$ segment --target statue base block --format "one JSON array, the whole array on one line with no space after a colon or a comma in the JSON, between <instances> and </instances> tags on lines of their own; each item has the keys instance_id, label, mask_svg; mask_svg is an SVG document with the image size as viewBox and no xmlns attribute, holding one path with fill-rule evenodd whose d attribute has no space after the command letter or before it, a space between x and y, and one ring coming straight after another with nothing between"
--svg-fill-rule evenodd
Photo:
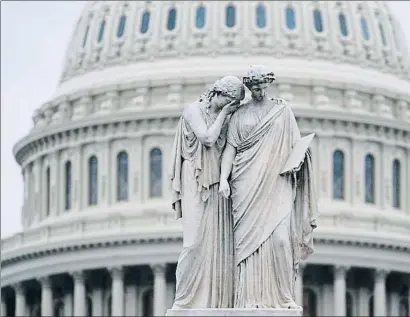
<instances>
[{"instance_id":1,"label":"statue base block","mask_svg":"<svg viewBox=\"0 0 410 317\"><path fill-rule=\"evenodd\" d=\"M303 316L303 312L302 309L277 309L247 308L243 308L220 309L205 308L201 309L168 309L166 315L167 316L253 316L257 317L262 316Z\"/></svg>"}]
</instances>

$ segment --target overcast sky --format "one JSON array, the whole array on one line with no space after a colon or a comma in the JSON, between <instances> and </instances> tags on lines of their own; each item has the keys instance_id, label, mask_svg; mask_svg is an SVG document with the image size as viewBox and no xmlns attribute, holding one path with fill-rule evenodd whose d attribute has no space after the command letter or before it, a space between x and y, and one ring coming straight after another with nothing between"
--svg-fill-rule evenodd
<instances>
[{"instance_id":1,"label":"overcast sky","mask_svg":"<svg viewBox=\"0 0 410 317\"><path fill-rule=\"evenodd\" d=\"M32 126L32 115L34 110L40 106L51 97L57 85L66 48L75 23L81 12L85 2L75 1L1 1L1 8L1 238L21 230L20 219L21 208L23 199L23 187L21 171L12 154L12 147L17 141L28 133ZM401 23L409 44L410 42L410 1L389 1L390 5L395 15Z\"/></svg>"}]
</instances>

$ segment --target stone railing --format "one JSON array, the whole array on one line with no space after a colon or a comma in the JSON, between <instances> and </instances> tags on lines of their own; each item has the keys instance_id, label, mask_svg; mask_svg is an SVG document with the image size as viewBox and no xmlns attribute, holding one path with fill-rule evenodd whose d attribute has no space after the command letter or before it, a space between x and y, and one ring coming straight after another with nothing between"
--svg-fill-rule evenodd
<instances>
[{"instance_id":1,"label":"stone railing","mask_svg":"<svg viewBox=\"0 0 410 317\"><path fill-rule=\"evenodd\" d=\"M150 95L154 93L151 88L135 86L131 88L127 86L122 87L118 85L101 88L97 91L85 91L79 92L72 96L66 96L60 97L45 104L35 111L33 119L35 129L41 129L46 127L64 124L68 122L89 118L97 118L131 112L143 113L147 111L155 111L163 108L169 110L180 110L183 105L181 100L195 100L203 91L199 90L194 92L184 88L189 87L189 83L175 85L175 84L166 85L167 92L162 92L154 108L150 103ZM327 87L321 83L305 83L300 80L298 84L281 84L275 89L277 95L289 101L293 106L297 107L299 103L307 104L314 109L322 109L381 116L390 119L396 119L402 121L410 121L410 96L399 96L388 91L375 94L373 88L343 89L338 89L342 99L335 99L334 85ZM300 95L300 89L304 90L306 95ZM339 87L344 87L342 82Z\"/></svg>"},{"instance_id":2,"label":"stone railing","mask_svg":"<svg viewBox=\"0 0 410 317\"><path fill-rule=\"evenodd\" d=\"M163 234L175 233L179 236L182 231L180 223L175 220L175 214L171 212L163 212L150 215L138 213L108 214L102 217L83 217L82 219L74 218L68 221L60 221L59 223L44 225L21 232L2 240L1 245L2 261L17 256L30 252L57 247L58 248L84 243L88 243L101 242L107 240L111 240L135 237L143 239L156 238L162 238Z\"/></svg>"},{"instance_id":3,"label":"stone railing","mask_svg":"<svg viewBox=\"0 0 410 317\"><path fill-rule=\"evenodd\" d=\"M93 216L83 215L81 219L76 218L27 230L2 240L1 245L2 261L29 253L56 248L63 248L86 243L101 243L106 241L134 239L162 239L170 236L175 237L182 237L182 229L180 221L176 221L174 213L167 210L166 212L146 213L134 213L130 212L119 214L107 214L103 216ZM334 208L321 207L322 212L318 222L317 237L324 238L354 241L361 242L396 246L401 247L410 245L410 215L399 213L387 215L377 210L373 212L353 209L338 210Z\"/></svg>"}]
</instances>

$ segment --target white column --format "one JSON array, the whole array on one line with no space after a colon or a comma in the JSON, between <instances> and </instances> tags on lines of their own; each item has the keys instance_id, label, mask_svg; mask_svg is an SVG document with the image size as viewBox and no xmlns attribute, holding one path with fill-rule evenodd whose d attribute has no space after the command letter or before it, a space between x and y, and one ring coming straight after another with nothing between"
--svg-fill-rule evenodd
<instances>
[{"instance_id":1,"label":"white column","mask_svg":"<svg viewBox=\"0 0 410 317\"><path fill-rule=\"evenodd\" d=\"M30 167L31 166L27 165L23 168L22 172L23 182L23 203L21 211L21 221L20 221L23 228L26 228L29 224L29 220L30 222L29 216L27 213L31 211L28 206L30 206L31 207L28 201L29 189L29 181L30 183L29 177L30 179L29 170Z\"/></svg>"},{"instance_id":2,"label":"white column","mask_svg":"<svg viewBox=\"0 0 410 317\"><path fill-rule=\"evenodd\" d=\"M368 306L368 291L366 288L362 287L358 289L358 316L367 316L369 315Z\"/></svg>"},{"instance_id":3,"label":"white column","mask_svg":"<svg viewBox=\"0 0 410 317\"><path fill-rule=\"evenodd\" d=\"M111 303L112 305L111 312L112 312L111 316L123 316L124 314L124 279L123 281L124 272L122 267L114 267L116 268L111 268L110 273L111 273L112 281L112 292L111 290L112 299Z\"/></svg>"},{"instance_id":4,"label":"white column","mask_svg":"<svg viewBox=\"0 0 410 317\"><path fill-rule=\"evenodd\" d=\"M84 272L80 271L78 271L71 274L73 278L74 284L74 316L86 316L87 314L86 298L85 279Z\"/></svg>"},{"instance_id":5,"label":"white column","mask_svg":"<svg viewBox=\"0 0 410 317\"><path fill-rule=\"evenodd\" d=\"M43 277L39 280L41 284L41 316L53 316L53 305L52 290L51 279L48 277Z\"/></svg>"},{"instance_id":6,"label":"white column","mask_svg":"<svg viewBox=\"0 0 410 317\"><path fill-rule=\"evenodd\" d=\"M66 293L64 297L64 316L73 316L73 294L71 293Z\"/></svg>"},{"instance_id":7,"label":"white column","mask_svg":"<svg viewBox=\"0 0 410 317\"><path fill-rule=\"evenodd\" d=\"M1 316L4 317L2 316L7 316L7 306L6 301L4 297L5 296L1 296Z\"/></svg>"},{"instance_id":8,"label":"white column","mask_svg":"<svg viewBox=\"0 0 410 317\"><path fill-rule=\"evenodd\" d=\"M393 291L393 292L390 293L389 300L389 316L399 316L399 312L400 298L398 293Z\"/></svg>"},{"instance_id":9,"label":"white column","mask_svg":"<svg viewBox=\"0 0 410 317\"><path fill-rule=\"evenodd\" d=\"M92 292L92 315L95 316L103 316L104 303L103 294L103 290L102 286L97 286L99 287L94 288Z\"/></svg>"},{"instance_id":10,"label":"white column","mask_svg":"<svg viewBox=\"0 0 410 317\"><path fill-rule=\"evenodd\" d=\"M364 147L362 141L356 138L353 138L352 150L351 163L351 180L352 182L350 187L352 203L355 204L362 204L364 200L364 190L363 192L364 185L363 181L364 177L363 167L363 161L364 157L362 152Z\"/></svg>"},{"instance_id":11,"label":"white column","mask_svg":"<svg viewBox=\"0 0 410 317\"><path fill-rule=\"evenodd\" d=\"M125 310L125 316L137 316L137 287L135 284L131 284L126 287L126 291Z\"/></svg>"},{"instance_id":12,"label":"white column","mask_svg":"<svg viewBox=\"0 0 410 317\"><path fill-rule=\"evenodd\" d=\"M329 284L324 284L322 287L322 297L321 310L318 309L318 315L326 316L330 316L333 315L333 307L332 303L334 294L333 289L333 285Z\"/></svg>"},{"instance_id":13,"label":"white column","mask_svg":"<svg viewBox=\"0 0 410 317\"><path fill-rule=\"evenodd\" d=\"M82 146L76 146L74 152L74 156L72 162L72 210L76 211L80 211L83 207L81 203L83 195L82 179L83 175L82 170Z\"/></svg>"},{"instance_id":14,"label":"white column","mask_svg":"<svg viewBox=\"0 0 410 317\"><path fill-rule=\"evenodd\" d=\"M111 177L112 172L111 159L111 143L107 141L102 143L101 142L102 146L101 167L99 162L99 168L98 172L100 173L98 179L100 183L99 192L99 200L103 206L110 206L111 202L112 193L111 195L112 188L111 190L111 184L114 184L114 180ZM114 169L116 170L116 166Z\"/></svg>"},{"instance_id":15,"label":"white column","mask_svg":"<svg viewBox=\"0 0 410 317\"><path fill-rule=\"evenodd\" d=\"M334 310L334 316L345 316L346 314L346 277L347 269L349 268L342 266L335 266L334 269L334 304L333 302Z\"/></svg>"},{"instance_id":16,"label":"white column","mask_svg":"<svg viewBox=\"0 0 410 317\"><path fill-rule=\"evenodd\" d=\"M31 196L32 194L31 200L32 208L32 212L31 210L32 215L33 223L37 223L44 218L42 212L43 206L43 202L41 194L42 185L42 181L45 179L42 173L43 170L41 160L36 160L33 164L33 170L32 177L34 177L33 185Z\"/></svg>"},{"instance_id":17,"label":"white column","mask_svg":"<svg viewBox=\"0 0 410 317\"><path fill-rule=\"evenodd\" d=\"M168 283L167 284L167 294L166 305L166 309L170 309L172 308L175 296L175 289L176 287L174 282L172 281Z\"/></svg>"},{"instance_id":18,"label":"white column","mask_svg":"<svg viewBox=\"0 0 410 317\"><path fill-rule=\"evenodd\" d=\"M59 154L55 153L51 156L50 161L50 215L52 215L56 216L60 212L59 207L60 207L59 202L59 196L58 184L60 183L59 179L60 169L60 164Z\"/></svg>"},{"instance_id":19,"label":"white column","mask_svg":"<svg viewBox=\"0 0 410 317\"><path fill-rule=\"evenodd\" d=\"M305 267L305 265L299 264L299 268L298 270L296 279L295 284L295 300L296 304L302 307L303 307L303 274Z\"/></svg>"},{"instance_id":20,"label":"white column","mask_svg":"<svg viewBox=\"0 0 410 317\"><path fill-rule=\"evenodd\" d=\"M165 316L166 308L165 310L166 300L166 264L163 263L159 264L160 263L151 265L151 268L153 272L154 276L154 308L153 316Z\"/></svg>"},{"instance_id":21,"label":"white column","mask_svg":"<svg viewBox=\"0 0 410 317\"><path fill-rule=\"evenodd\" d=\"M374 308L374 315L377 316L386 316L387 311L386 306L386 279L388 272L384 270L382 270L376 269L374 277L375 277L374 290L374 298L373 302Z\"/></svg>"},{"instance_id":22,"label":"white column","mask_svg":"<svg viewBox=\"0 0 410 317\"><path fill-rule=\"evenodd\" d=\"M14 286L15 294L15 316L25 316L26 314L26 299L24 287L22 283L19 283Z\"/></svg>"},{"instance_id":23,"label":"white column","mask_svg":"<svg viewBox=\"0 0 410 317\"><path fill-rule=\"evenodd\" d=\"M132 192L131 199L137 202L141 202L145 200L144 191L144 185L143 168L141 164L131 164L129 168L131 169L132 181ZM132 157L137 161L144 162L144 150L143 152L144 147L141 136L134 140L132 148L133 149L132 153Z\"/></svg>"}]
</instances>

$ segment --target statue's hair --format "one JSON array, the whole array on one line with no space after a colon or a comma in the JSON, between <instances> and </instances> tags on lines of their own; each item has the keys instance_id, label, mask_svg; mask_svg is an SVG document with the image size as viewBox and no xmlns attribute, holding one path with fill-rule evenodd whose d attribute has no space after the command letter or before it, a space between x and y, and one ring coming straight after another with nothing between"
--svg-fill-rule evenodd
<instances>
[{"instance_id":1,"label":"statue's hair","mask_svg":"<svg viewBox=\"0 0 410 317\"><path fill-rule=\"evenodd\" d=\"M254 85L267 83L271 83L276 79L274 73L272 72L268 72L268 71L264 65L251 65L247 72L246 76L243 77L243 81L244 85L248 88L250 88Z\"/></svg>"},{"instance_id":2,"label":"statue's hair","mask_svg":"<svg viewBox=\"0 0 410 317\"><path fill-rule=\"evenodd\" d=\"M245 95L245 90L243 84L240 79L234 76L226 76L222 78L215 81L212 86L201 98L201 100L205 99L209 101L217 94L219 94L233 98L237 98L239 92L241 100Z\"/></svg>"}]
</instances>

